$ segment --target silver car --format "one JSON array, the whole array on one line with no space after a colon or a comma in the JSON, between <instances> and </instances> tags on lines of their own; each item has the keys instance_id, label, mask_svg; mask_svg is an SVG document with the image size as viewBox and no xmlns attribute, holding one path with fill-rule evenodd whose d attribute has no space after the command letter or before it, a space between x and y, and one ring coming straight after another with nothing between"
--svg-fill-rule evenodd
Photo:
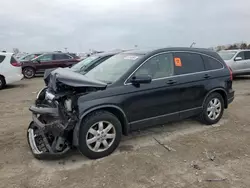
<instances>
[{"instance_id":1,"label":"silver car","mask_svg":"<svg viewBox=\"0 0 250 188\"><path fill-rule=\"evenodd\" d=\"M232 69L233 75L245 75L250 74L250 49L248 50L223 50L217 53L219 53L219 54L229 67Z\"/></svg>"}]
</instances>

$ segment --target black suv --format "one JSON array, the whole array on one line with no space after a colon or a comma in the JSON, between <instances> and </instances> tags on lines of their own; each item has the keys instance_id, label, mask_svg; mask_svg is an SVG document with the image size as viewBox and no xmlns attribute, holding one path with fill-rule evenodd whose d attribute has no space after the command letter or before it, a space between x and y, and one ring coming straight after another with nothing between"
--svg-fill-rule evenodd
<instances>
[{"instance_id":1,"label":"black suv","mask_svg":"<svg viewBox=\"0 0 250 188\"><path fill-rule=\"evenodd\" d=\"M234 100L234 92L232 88L232 72L216 52L206 49L182 48L164 48L166 49L126 51L113 56L83 75L65 69L59 68L51 72L45 79L48 86L39 92L35 105L30 107L33 114L33 120L28 129L28 138L29 144L35 157L42 158L49 156L61 156L74 146L78 148L81 153L92 159L100 158L111 154L119 144L122 134L126 135L131 131L186 118L198 116L202 122L208 125L216 123L221 119L224 110Z\"/></svg>"}]
</instances>

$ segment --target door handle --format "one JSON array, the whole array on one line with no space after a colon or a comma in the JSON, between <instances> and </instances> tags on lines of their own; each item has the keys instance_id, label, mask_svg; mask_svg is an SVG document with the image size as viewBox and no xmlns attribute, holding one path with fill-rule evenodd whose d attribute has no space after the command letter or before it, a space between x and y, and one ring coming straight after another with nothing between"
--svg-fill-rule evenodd
<instances>
[{"instance_id":1,"label":"door handle","mask_svg":"<svg viewBox=\"0 0 250 188\"><path fill-rule=\"evenodd\" d=\"M174 80L169 80L165 83L172 85L170 84L174 84L178 82Z\"/></svg>"},{"instance_id":2,"label":"door handle","mask_svg":"<svg viewBox=\"0 0 250 188\"><path fill-rule=\"evenodd\" d=\"M210 78L212 76L208 74L205 74L204 77L206 79Z\"/></svg>"}]
</instances>

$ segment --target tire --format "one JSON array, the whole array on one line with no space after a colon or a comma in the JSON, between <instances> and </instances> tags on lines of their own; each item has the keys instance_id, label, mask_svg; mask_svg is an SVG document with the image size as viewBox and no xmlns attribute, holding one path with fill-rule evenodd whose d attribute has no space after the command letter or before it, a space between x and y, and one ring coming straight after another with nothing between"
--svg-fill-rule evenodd
<instances>
[{"instance_id":1,"label":"tire","mask_svg":"<svg viewBox=\"0 0 250 188\"><path fill-rule=\"evenodd\" d=\"M6 86L6 82L4 77L2 76L0 76L0 90L4 88Z\"/></svg>"},{"instance_id":2,"label":"tire","mask_svg":"<svg viewBox=\"0 0 250 188\"><path fill-rule=\"evenodd\" d=\"M111 154L118 146L120 142L122 134L122 127L120 122L117 117L113 114L107 111L97 111L88 115L82 122L79 132L79 144L78 149L82 154L91 159L95 159L102 158ZM93 139L97 141L87 144L87 140L91 141L89 140ZM103 129L99 129L100 127L100 122L101 122ZM98 145L99 141L99 145L98 150L94 148ZM112 127L109 131L107 130L111 127ZM93 135L93 130L95 131ZM99 131L102 130L101 132ZM105 147L106 144L106 149Z\"/></svg>"},{"instance_id":3,"label":"tire","mask_svg":"<svg viewBox=\"0 0 250 188\"><path fill-rule=\"evenodd\" d=\"M207 98L204 103L202 113L200 114L200 118L199 118L201 122L207 125L209 125L216 124L221 118L223 114L224 110L224 100L220 93L214 92L216 93L211 93ZM216 105L212 105L212 107L210 102L212 102L212 104L216 104L216 99L218 100L218 104ZM215 115L214 113L215 110Z\"/></svg>"},{"instance_id":4,"label":"tire","mask_svg":"<svg viewBox=\"0 0 250 188\"><path fill-rule=\"evenodd\" d=\"M35 69L31 67L25 67L23 70L23 74L25 78L30 79L34 77L35 75Z\"/></svg>"}]
</instances>

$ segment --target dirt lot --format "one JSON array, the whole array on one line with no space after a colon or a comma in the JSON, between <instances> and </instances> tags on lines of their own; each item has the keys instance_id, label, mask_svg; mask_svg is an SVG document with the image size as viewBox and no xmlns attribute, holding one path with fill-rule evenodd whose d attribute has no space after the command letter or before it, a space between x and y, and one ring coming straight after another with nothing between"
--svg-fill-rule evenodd
<instances>
[{"instance_id":1,"label":"dirt lot","mask_svg":"<svg viewBox=\"0 0 250 188\"><path fill-rule=\"evenodd\" d=\"M74 152L66 159L54 161L39 161L33 158L26 143L26 129L31 119L31 115L28 110L29 105L32 104L37 92L43 85L42 78L37 78L30 80L23 80L19 83L10 86L0 92L0 187L6 188L19 187L27 188L30 187L65 187L69 188L74 187L84 187L88 188L97 187L101 187L116 188L121 187L134 188L147 188L151 187L160 188L179 188L184 187L191 188L205 188L209 187L216 188L241 188L250 187L250 100L250 77L245 77L234 80L234 88L236 91L236 99L225 112L222 120L217 125L208 127L201 124L193 120L188 120L157 127L140 132L134 132L129 137L124 137L121 144L114 154L105 158L97 160L91 160L87 159L76 152ZM162 146L154 140L156 139L165 144L168 148Z\"/></svg>"}]
</instances>

